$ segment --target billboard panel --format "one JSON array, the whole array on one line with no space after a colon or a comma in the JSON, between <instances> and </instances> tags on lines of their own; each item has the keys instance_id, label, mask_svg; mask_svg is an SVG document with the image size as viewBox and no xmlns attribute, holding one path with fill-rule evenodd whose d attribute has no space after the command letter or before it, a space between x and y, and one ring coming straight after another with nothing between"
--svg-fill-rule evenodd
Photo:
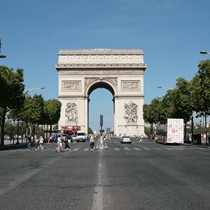
<instances>
[{"instance_id":1,"label":"billboard panel","mask_svg":"<svg viewBox=\"0 0 210 210\"><path fill-rule=\"evenodd\" d=\"M174 119L172 118L167 120L167 142L165 143L177 143L179 144L184 143L184 124L183 119Z\"/></svg>"}]
</instances>

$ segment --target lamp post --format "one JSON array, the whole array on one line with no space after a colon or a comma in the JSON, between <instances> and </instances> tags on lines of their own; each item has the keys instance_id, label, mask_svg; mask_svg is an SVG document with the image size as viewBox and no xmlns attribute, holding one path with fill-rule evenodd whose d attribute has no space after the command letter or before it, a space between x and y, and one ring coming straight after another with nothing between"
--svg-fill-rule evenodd
<instances>
[{"instance_id":1,"label":"lamp post","mask_svg":"<svg viewBox=\"0 0 210 210\"><path fill-rule=\"evenodd\" d=\"M207 117L205 113L205 125L206 139L206 145L207 143L207 138L208 140L207 135L207 130L206 126L207 122ZM206 51L200 51L200 54L206 54L210 55L210 52ZM209 142L210 144L210 141Z\"/></svg>"},{"instance_id":2,"label":"lamp post","mask_svg":"<svg viewBox=\"0 0 210 210\"><path fill-rule=\"evenodd\" d=\"M39 90L44 89L46 88L44 87L40 87L40 88L26 89L24 91L24 95L26 95L30 92Z\"/></svg>"},{"instance_id":3,"label":"lamp post","mask_svg":"<svg viewBox=\"0 0 210 210\"><path fill-rule=\"evenodd\" d=\"M1 47L2 39L0 37L0 58L6 58L6 56L1 54Z\"/></svg>"},{"instance_id":4,"label":"lamp post","mask_svg":"<svg viewBox=\"0 0 210 210\"><path fill-rule=\"evenodd\" d=\"M164 87L160 86L156 87L158 88L168 90L173 90L173 88Z\"/></svg>"},{"instance_id":5,"label":"lamp post","mask_svg":"<svg viewBox=\"0 0 210 210\"><path fill-rule=\"evenodd\" d=\"M210 56L210 52L204 51L200 51L200 54L209 54Z\"/></svg>"}]
</instances>

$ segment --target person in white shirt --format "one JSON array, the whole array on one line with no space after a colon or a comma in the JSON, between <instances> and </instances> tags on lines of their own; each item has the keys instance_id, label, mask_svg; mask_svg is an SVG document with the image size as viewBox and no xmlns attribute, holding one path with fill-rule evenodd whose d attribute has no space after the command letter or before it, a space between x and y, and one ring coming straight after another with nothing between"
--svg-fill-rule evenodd
<instances>
[{"instance_id":1,"label":"person in white shirt","mask_svg":"<svg viewBox=\"0 0 210 210\"><path fill-rule=\"evenodd\" d=\"M42 136L40 136L39 141L40 146L39 144L40 148L40 150L42 150L43 152L44 148L44 140Z\"/></svg>"}]
</instances>

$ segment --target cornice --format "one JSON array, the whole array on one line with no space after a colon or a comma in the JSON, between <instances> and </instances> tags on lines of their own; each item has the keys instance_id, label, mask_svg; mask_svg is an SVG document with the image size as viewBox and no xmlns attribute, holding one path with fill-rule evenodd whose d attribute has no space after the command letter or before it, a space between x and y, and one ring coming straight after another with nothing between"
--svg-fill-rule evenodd
<instances>
[{"instance_id":1,"label":"cornice","mask_svg":"<svg viewBox=\"0 0 210 210\"><path fill-rule=\"evenodd\" d=\"M113 64L56 64L55 67L57 70L60 69L126 69L124 68L129 69L127 68L132 69L130 68L135 69L133 68L138 69L144 70L148 67L147 66L146 64L137 64L133 63L125 64L115 64L111 63Z\"/></svg>"},{"instance_id":2,"label":"cornice","mask_svg":"<svg viewBox=\"0 0 210 210\"><path fill-rule=\"evenodd\" d=\"M144 51L140 49L108 49L84 49L82 50L59 50L58 56L59 55L143 55L144 53Z\"/></svg>"}]
</instances>

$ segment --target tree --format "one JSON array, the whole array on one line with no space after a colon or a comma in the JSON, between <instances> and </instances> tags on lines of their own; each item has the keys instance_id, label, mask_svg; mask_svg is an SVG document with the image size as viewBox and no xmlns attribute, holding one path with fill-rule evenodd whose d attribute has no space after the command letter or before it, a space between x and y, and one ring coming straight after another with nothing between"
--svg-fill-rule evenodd
<instances>
[{"instance_id":1,"label":"tree","mask_svg":"<svg viewBox=\"0 0 210 210\"><path fill-rule=\"evenodd\" d=\"M191 88L193 100L193 106L195 111L200 113L200 116L204 116L205 120L205 125L206 135L207 137L206 120L208 114L209 116L210 110L210 60L203 60L205 61L201 61L198 66L199 69L197 73L193 78L191 82L192 84Z\"/></svg>"},{"instance_id":2,"label":"tree","mask_svg":"<svg viewBox=\"0 0 210 210\"><path fill-rule=\"evenodd\" d=\"M191 118L193 113L193 109L191 93L191 83L186 80L183 78L179 78L177 79L176 88L171 92L172 96L171 99L172 103L172 107L170 115L170 117L175 118L181 118L184 120L185 128L185 138L186 136L186 131L187 123Z\"/></svg>"},{"instance_id":3,"label":"tree","mask_svg":"<svg viewBox=\"0 0 210 210\"><path fill-rule=\"evenodd\" d=\"M25 89L23 82L24 81L23 76L23 69L17 69L15 73L12 68L9 68L5 66L0 66L0 97L1 117L1 137L0 137L2 147L4 144L4 127L6 115L7 112L12 109L21 109L19 108L23 105L24 99L24 87Z\"/></svg>"},{"instance_id":4,"label":"tree","mask_svg":"<svg viewBox=\"0 0 210 210\"><path fill-rule=\"evenodd\" d=\"M17 113L17 110L14 110L14 113L17 114L16 117L21 120L25 122L26 124L27 135L32 133L32 135L34 135L35 124L38 124L42 119L43 114L44 100L42 96L40 95L35 94L33 97L29 96L26 96L22 107ZM31 129L29 132L29 122L33 131L31 133ZM14 115L12 115L13 117L14 119Z\"/></svg>"},{"instance_id":5,"label":"tree","mask_svg":"<svg viewBox=\"0 0 210 210\"><path fill-rule=\"evenodd\" d=\"M44 106L42 120L41 118L40 124L45 124L50 125L50 136L52 133L52 125L53 125L57 124L60 118L61 104L61 102L55 99L51 100L44 101Z\"/></svg>"},{"instance_id":6,"label":"tree","mask_svg":"<svg viewBox=\"0 0 210 210\"><path fill-rule=\"evenodd\" d=\"M93 132L91 128L89 126L88 130L88 134L93 134Z\"/></svg>"}]
</instances>

